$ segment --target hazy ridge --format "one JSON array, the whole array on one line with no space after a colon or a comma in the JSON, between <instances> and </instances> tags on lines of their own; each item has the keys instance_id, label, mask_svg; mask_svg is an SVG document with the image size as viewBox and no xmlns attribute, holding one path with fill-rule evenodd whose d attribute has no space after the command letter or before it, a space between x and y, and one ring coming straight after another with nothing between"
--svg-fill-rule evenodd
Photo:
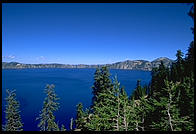
<instances>
[{"instance_id":1,"label":"hazy ridge","mask_svg":"<svg viewBox=\"0 0 196 134\"><path fill-rule=\"evenodd\" d=\"M123 69L136 70L140 70L151 71L153 67L158 67L160 64L162 60L163 62L166 67L170 67L173 61L173 60L170 59L165 57L160 57L162 58L158 58L150 62L151 61L143 60L128 60L120 62L118 62L110 64L105 64L93 65L79 64L75 65L65 64L55 64L57 63L51 64L25 64L17 62L2 62L2 69L16 69L33 68L94 68L101 67L105 65L108 66L109 69Z\"/></svg>"}]
</instances>

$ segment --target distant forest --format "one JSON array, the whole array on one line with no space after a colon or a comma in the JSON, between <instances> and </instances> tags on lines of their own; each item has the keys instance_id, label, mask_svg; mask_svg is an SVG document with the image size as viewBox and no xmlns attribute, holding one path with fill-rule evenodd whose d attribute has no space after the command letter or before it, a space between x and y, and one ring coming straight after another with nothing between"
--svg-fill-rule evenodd
<instances>
[{"instance_id":1,"label":"distant forest","mask_svg":"<svg viewBox=\"0 0 196 134\"><path fill-rule=\"evenodd\" d=\"M82 103L78 103L76 111L77 111L76 119L71 118L70 127L70 131L145 131L194 131L194 41L192 41L189 46L187 53L184 55L181 50L177 50L175 63L174 61L170 67L165 67L162 61L158 67L152 69L151 73L152 77L151 82L146 86L140 86L140 80L137 81L136 88L131 96L128 96L124 88L122 88L116 76L111 80L110 77L109 69L105 66L96 69L94 76L94 82L92 88L93 97L91 106L84 110ZM57 94L55 92L55 85L47 85L45 90L46 96L43 102L43 106L36 120L40 120L38 126L41 131L66 131L65 125L59 126L55 119L54 112L58 110L59 106ZM23 131L23 124L20 113L20 104L16 98L16 94L14 90L6 90L7 95L6 100L7 103L6 108L6 121L2 128L5 131ZM194 21L194 8L193 5L188 14ZM191 28L193 33L194 35L194 28ZM73 127L75 123L76 128Z\"/></svg>"}]
</instances>

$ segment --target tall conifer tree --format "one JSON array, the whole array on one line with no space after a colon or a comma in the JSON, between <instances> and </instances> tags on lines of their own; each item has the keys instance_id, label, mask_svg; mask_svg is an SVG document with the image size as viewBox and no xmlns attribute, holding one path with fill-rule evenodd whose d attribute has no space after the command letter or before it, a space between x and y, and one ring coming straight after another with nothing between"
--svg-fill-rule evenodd
<instances>
[{"instance_id":1,"label":"tall conifer tree","mask_svg":"<svg viewBox=\"0 0 196 134\"><path fill-rule=\"evenodd\" d=\"M127 131L129 130L130 114L130 106L128 97L125 90L123 89L125 88L121 88L119 97L120 101L120 127L121 129L119 130Z\"/></svg>"},{"instance_id":2,"label":"tall conifer tree","mask_svg":"<svg viewBox=\"0 0 196 134\"><path fill-rule=\"evenodd\" d=\"M170 82L167 80L165 80L165 83L166 87L162 89L168 94L165 96L161 96L160 101L154 100L153 102L156 106L161 107L162 107L160 119L160 121L159 123L155 122L153 125L155 129L156 127L158 130L169 131L178 131L182 130L182 124L186 122L185 119L185 118L180 117L179 109L178 105L180 94L176 92L180 83L179 82L177 83Z\"/></svg>"},{"instance_id":3,"label":"tall conifer tree","mask_svg":"<svg viewBox=\"0 0 196 134\"><path fill-rule=\"evenodd\" d=\"M89 129L92 130L112 130L115 122L114 123L113 119L115 115L112 114L112 112L115 106L114 106L116 103L114 92L113 85L110 79L110 74L108 68L105 66L100 69L102 70L97 69L95 73L95 78L94 76L95 81L93 87L93 95L94 95L93 99L92 112L93 112L89 122L88 125Z\"/></svg>"},{"instance_id":4,"label":"tall conifer tree","mask_svg":"<svg viewBox=\"0 0 196 134\"><path fill-rule=\"evenodd\" d=\"M83 112L83 107L82 103L80 103L77 105L77 109L76 122L75 120L76 124L76 129L83 130L85 130L85 125L87 121L86 120L86 116L84 110Z\"/></svg>"},{"instance_id":5,"label":"tall conifer tree","mask_svg":"<svg viewBox=\"0 0 196 134\"><path fill-rule=\"evenodd\" d=\"M36 120L40 120L40 124L39 122L38 127L40 127L40 131L59 131L59 128L56 122L55 123L55 118L54 113L59 107L59 103L55 101L59 100L59 99L56 94L54 88L55 87L52 83L52 85L48 85L47 83L46 87L45 92L47 96L46 97L43 103L43 105L42 110L41 110L38 118L36 118Z\"/></svg>"},{"instance_id":6,"label":"tall conifer tree","mask_svg":"<svg viewBox=\"0 0 196 134\"><path fill-rule=\"evenodd\" d=\"M6 99L5 99L7 104L6 105L6 112L5 110L6 116L6 123L3 129L5 131L22 131L23 129L23 124L21 119L20 112L19 107L20 109L20 104L16 99L16 95L15 90L11 91L8 88L6 91L7 95Z\"/></svg>"}]
</instances>

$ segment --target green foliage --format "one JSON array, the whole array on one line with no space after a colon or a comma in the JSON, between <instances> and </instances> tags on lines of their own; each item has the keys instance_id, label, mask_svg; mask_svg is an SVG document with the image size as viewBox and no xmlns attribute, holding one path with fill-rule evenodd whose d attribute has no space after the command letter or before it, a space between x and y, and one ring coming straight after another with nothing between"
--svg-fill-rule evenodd
<instances>
[{"instance_id":1,"label":"green foliage","mask_svg":"<svg viewBox=\"0 0 196 134\"><path fill-rule=\"evenodd\" d=\"M162 61L161 62L161 63L159 67L160 68L153 68L152 73L151 88L149 95L149 96L154 97L157 99L159 99L160 95L165 95L165 94L162 90L163 86L164 88L165 86L164 80L169 78L169 70L167 67L166 69Z\"/></svg>"},{"instance_id":2,"label":"green foliage","mask_svg":"<svg viewBox=\"0 0 196 134\"><path fill-rule=\"evenodd\" d=\"M128 97L124 89L125 88L121 88L119 96L120 102L120 110L119 108L120 114L120 130L124 131L128 131L130 119L130 106Z\"/></svg>"},{"instance_id":3,"label":"green foliage","mask_svg":"<svg viewBox=\"0 0 196 134\"><path fill-rule=\"evenodd\" d=\"M76 122L75 120L76 124L76 128L79 129L84 130L85 126L86 119L85 118L85 114L83 110L83 106L82 103L80 103L77 105L77 109Z\"/></svg>"},{"instance_id":4,"label":"green foliage","mask_svg":"<svg viewBox=\"0 0 196 134\"><path fill-rule=\"evenodd\" d=\"M175 82L178 81L182 81L182 79L184 75L185 70L184 66L184 62L185 62L183 58L183 54L180 49L179 51L178 49L176 56L177 57L176 62L172 64L171 75L171 80Z\"/></svg>"},{"instance_id":5,"label":"green foliage","mask_svg":"<svg viewBox=\"0 0 196 134\"><path fill-rule=\"evenodd\" d=\"M95 101L96 102L103 101L98 99L102 99L102 97L98 97L100 93L106 93L111 91L113 87L112 88L112 83L109 77L110 77L110 74L108 68L105 66L104 66L100 69L98 68L95 73L94 78L95 81L92 87L93 91L94 92L92 92L94 96L93 95L92 106L93 106Z\"/></svg>"},{"instance_id":6,"label":"green foliage","mask_svg":"<svg viewBox=\"0 0 196 134\"><path fill-rule=\"evenodd\" d=\"M115 76L114 81L114 93L116 102L114 106L114 111L111 113L115 116L113 116L114 123L114 127L113 125L115 131L127 131L128 129L128 117L129 113L127 112L129 112L128 107L128 97L125 91L124 92L124 88L120 88L120 84L117 79L117 76Z\"/></svg>"},{"instance_id":7,"label":"green foliage","mask_svg":"<svg viewBox=\"0 0 196 134\"><path fill-rule=\"evenodd\" d=\"M145 125L146 121L146 120L148 113L152 111L152 108L147 97L147 94L143 95L140 95L137 100L133 96L131 100L129 100L130 106L129 121L130 121L129 123L130 125L129 130L134 131L145 131L146 127Z\"/></svg>"},{"instance_id":8,"label":"green foliage","mask_svg":"<svg viewBox=\"0 0 196 134\"><path fill-rule=\"evenodd\" d=\"M148 93L148 86L142 87L139 80L137 82L137 86L131 97L130 101L124 89L125 88L120 88L120 84L117 79L117 77L114 78L114 83L111 85L108 72L104 77L102 69L96 71L95 76L95 80L93 88L96 94L95 96L94 103L92 107L92 111L85 116L85 123L86 130L95 130L100 131L104 130L121 131L139 131L152 130L173 131L194 130L194 124L193 120L194 114L194 76L193 72L189 73L192 75L185 77L185 64L187 60L182 58L182 54L179 50L176 55L177 59L170 70L164 66L162 61L159 67L152 70L152 79L150 89L151 87L150 93ZM173 78L174 76L179 78Z\"/></svg>"},{"instance_id":9,"label":"green foliage","mask_svg":"<svg viewBox=\"0 0 196 134\"><path fill-rule=\"evenodd\" d=\"M170 76L171 77L162 77L162 79L163 80L158 79L161 78L161 77L158 76L164 75L160 73L165 71L163 71L159 72L158 69L153 70L152 81L151 94L149 95L149 99L152 103L151 104L154 109L148 116L149 116L146 123L149 129L152 130L193 130L194 125L193 120L192 120L194 116L193 113L194 84L193 86L194 81L193 76L193 62L188 62L188 58L183 59L182 56L183 56L182 51L178 50L176 55L177 59L176 60L172 65L171 71L169 72ZM169 117L167 116L166 115L166 110L164 106L164 105L168 104L165 102L168 101L169 95L168 91L164 89L167 87L167 89L172 88L170 87L178 89L171 95L176 95L174 96L179 99L173 101L177 104L175 104L175 108L171 109L176 119L175 125L177 124L176 122L181 122L178 125L172 128L165 124L165 123L169 122L165 119ZM168 85L168 79L169 78L170 84L173 82L175 83L178 82L179 84L178 86L174 87ZM167 82L162 82L166 80ZM165 111L165 114L162 113ZM154 123L150 123L150 122L150 121ZM193 54L188 54L191 55ZM160 71L160 66L159 69Z\"/></svg>"},{"instance_id":10,"label":"green foliage","mask_svg":"<svg viewBox=\"0 0 196 134\"><path fill-rule=\"evenodd\" d=\"M92 104L90 108L84 112L83 109L82 104L77 104L77 116L76 123L77 129L82 130L92 130L101 131L105 130L116 131L141 131L150 130L175 131L194 130L194 70L194 42L191 42L187 55L184 60L182 50L178 50L176 56L176 61L172 64L171 68L166 68L161 60L160 67L152 69L152 79L149 86L142 87L140 84L140 80L137 81L137 86L135 90L129 100L124 88L120 88L120 84L117 79L117 77L114 78L114 82L111 83L109 71L105 66L100 69L98 68L95 73L94 78L94 83L92 87L93 91L93 95ZM188 15L194 18L194 8L193 6Z\"/></svg>"},{"instance_id":11,"label":"green foliage","mask_svg":"<svg viewBox=\"0 0 196 134\"><path fill-rule=\"evenodd\" d=\"M91 113L91 115L89 119L89 121L86 126L91 130L112 130L114 125L113 116L112 112L115 106L115 97L112 83L109 77L110 77L109 71L106 66L105 66L100 69L97 69L95 73L94 79L95 81L93 87L93 96L94 94L93 100L93 104L91 108L93 113Z\"/></svg>"},{"instance_id":12,"label":"green foliage","mask_svg":"<svg viewBox=\"0 0 196 134\"><path fill-rule=\"evenodd\" d=\"M20 105L19 103L16 99L16 95L15 90L11 91L8 88L6 91L7 95L6 99L5 99L7 104L6 105L6 112L5 110L6 116L6 121L5 125L3 129L5 131L22 131L23 124L21 120L20 112L19 107L20 109Z\"/></svg>"},{"instance_id":13,"label":"green foliage","mask_svg":"<svg viewBox=\"0 0 196 134\"><path fill-rule=\"evenodd\" d=\"M154 121L153 127L159 129L159 130L168 131L177 131L181 130L181 123L184 122L183 118L180 118L179 109L177 105L177 103L179 100L179 94L176 96L178 85L179 87L179 83L176 83L170 82L167 80L165 80L165 83L166 87L162 89L168 94L165 96L160 97L160 101L154 100L155 109L156 108L162 108L161 112L160 121L159 123L155 122Z\"/></svg>"},{"instance_id":14,"label":"green foliage","mask_svg":"<svg viewBox=\"0 0 196 134\"><path fill-rule=\"evenodd\" d=\"M188 47L188 51L185 58L185 76L191 77L192 73L193 75L194 69L194 42L193 40L190 44L189 49Z\"/></svg>"},{"instance_id":15,"label":"green foliage","mask_svg":"<svg viewBox=\"0 0 196 134\"><path fill-rule=\"evenodd\" d=\"M131 97L131 99L137 99L135 100L139 99L144 96L147 95L147 87L145 87L145 88L140 85L141 80L137 80L137 86L133 93Z\"/></svg>"},{"instance_id":16,"label":"green foliage","mask_svg":"<svg viewBox=\"0 0 196 134\"><path fill-rule=\"evenodd\" d=\"M56 94L54 88L55 87L52 83L52 85L48 85L47 83L46 87L45 92L47 96L46 97L43 103L43 105L42 110L41 110L38 118L36 118L36 120L40 120L40 124L39 122L38 127L40 127L40 131L59 131L59 128L55 121L55 117L53 113L54 112L59 109L59 103L55 101L57 101L59 99Z\"/></svg>"},{"instance_id":17,"label":"green foliage","mask_svg":"<svg viewBox=\"0 0 196 134\"><path fill-rule=\"evenodd\" d=\"M178 105L180 109L180 115L182 118L186 118L187 123L185 123L182 127L183 130L193 130L194 128L194 119L193 121L194 117L194 79L192 74L192 77L186 77L184 78L182 83L180 84L178 89L180 93L180 97L179 100Z\"/></svg>"},{"instance_id":18,"label":"green foliage","mask_svg":"<svg viewBox=\"0 0 196 134\"><path fill-rule=\"evenodd\" d=\"M97 96L102 99L101 100L101 101L93 103L96 104L93 107L93 113L91 118L90 119L90 129L95 130L112 130L114 125L113 119L114 117L113 112L115 103L114 99L114 95L105 93L101 93ZM98 122L100 123L97 123Z\"/></svg>"},{"instance_id":19,"label":"green foliage","mask_svg":"<svg viewBox=\"0 0 196 134\"><path fill-rule=\"evenodd\" d=\"M115 122L113 127L116 128L113 130L120 131L128 131L129 125L129 121L130 109L128 97L124 89L125 88L120 88L120 84L117 79L117 76L115 76L114 81L114 85L115 101L115 105L112 106L114 106L113 113L113 119Z\"/></svg>"},{"instance_id":20,"label":"green foliage","mask_svg":"<svg viewBox=\"0 0 196 134\"><path fill-rule=\"evenodd\" d=\"M120 131L121 124L120 113L120 102L121 104L120 99L120 84L117 79L117 76L115 76L114 81L114 87L113 85L114 91L114 95L116 96L116 100L115 111L113 111L113 115L114 114L116 118L114 120L115 123L113 127L114 127L114 130L119 131Z\"/></svg>"}]
</instances>

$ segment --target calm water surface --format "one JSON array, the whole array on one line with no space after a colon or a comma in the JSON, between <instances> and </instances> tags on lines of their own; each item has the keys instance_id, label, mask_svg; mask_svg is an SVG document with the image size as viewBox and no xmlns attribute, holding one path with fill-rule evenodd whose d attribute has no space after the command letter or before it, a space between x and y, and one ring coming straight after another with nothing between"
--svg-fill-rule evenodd
<instances>
[{"instance_id":1,"label":"calm water surface","mask_svg":"<svg viewBox=\"0 0 196 134\"><path fill-rule=\"evenodd\" d=\"M24 124L24 131L39 131L39 128L36 127L39 122L34 120L37 118L42 107L43 101L45 97L44 90L46 84L55 84L55 90L60 100L59 99L60 106L59 111L55 112L56 118L56 122L57 120L59 125L64 124L68 130L71 117L75 118L76 114L76 106L79 102L83 103L84 108L90 107L92 96L92 87L94 80L93 80L95 69L17 69L12 69L6 70L2 70L2 122L4 125L5 119L5 102L4 98L6 97L5 90L8 89L16 89L17 98L20 102L21 106L21 112L22 120ZM148 71L119 70L109 70L112 75L111 77L117 76L120 83L124 86L126 91L129 96L135 87L136 87L136 83L137 79L141 79L141 85L148 84L151 78L150 72Z\"/></svg>"}]
</instances>

